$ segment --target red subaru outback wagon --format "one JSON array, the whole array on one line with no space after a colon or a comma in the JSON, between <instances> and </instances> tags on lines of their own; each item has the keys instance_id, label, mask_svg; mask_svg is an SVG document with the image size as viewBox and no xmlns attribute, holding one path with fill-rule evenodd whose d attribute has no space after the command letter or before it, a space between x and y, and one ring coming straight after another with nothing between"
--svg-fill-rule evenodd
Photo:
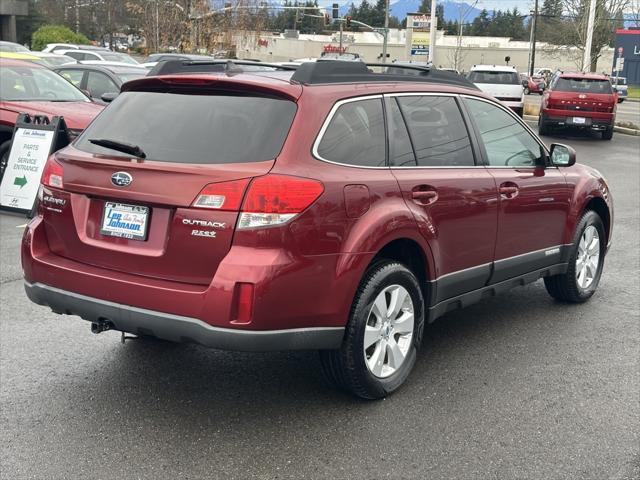
<instances>
[{"instance_id":1,"label":"red subaru outback wagon","mask_svg":"<svg viewBox=\"0 0 640 480\"><path fill-rule=\"evenodd\" d=\"M447 312L542 277L549 293L560 301L583 302L592 296L599 282L613 227L612 196L599 172L575 163L575 151L558 143L548 149L519 117L456 74L407 65L408 75L385 72L359 62L304 63L297 71L238 71L163 75L131 81L73 144L50 157L43 177L38 215L28 224L21 248L27 296L57 313L77 315L91 322L94 333L110 329L169 340L247 351L318 349L327 380L363 398L380 398L399 388L413 368L425 325Z\"/></svg>"}]
</instances>

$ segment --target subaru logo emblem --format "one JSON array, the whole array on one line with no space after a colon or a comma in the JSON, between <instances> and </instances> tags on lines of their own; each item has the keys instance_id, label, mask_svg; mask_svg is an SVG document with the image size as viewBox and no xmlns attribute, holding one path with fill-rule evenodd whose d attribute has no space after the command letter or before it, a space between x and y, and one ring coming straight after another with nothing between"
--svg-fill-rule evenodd
<instances>
[{"instance_id":1,"label":"subaru logo emblem","mask_svg":"<svg viewBox=\"0 0 640 480\"><path fill-rule=\"evenodd\" d=\"M133 180L132 176L129 173L120 171L112 174L111 179L112 183L116 186L120 187L124 187L130 185Z\"/></svg>"}]
</instances>

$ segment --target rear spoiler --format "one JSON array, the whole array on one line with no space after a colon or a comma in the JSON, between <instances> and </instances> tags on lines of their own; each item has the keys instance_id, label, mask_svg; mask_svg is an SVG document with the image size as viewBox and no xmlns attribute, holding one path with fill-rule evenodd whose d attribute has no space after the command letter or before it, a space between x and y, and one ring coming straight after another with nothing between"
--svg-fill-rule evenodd
<instances>
[{"instance_id":1,"label":"rear spoiler","mask_svg":"<svg viewBox=\"0 0 640 480\"><path fill-rule=\"evenodd\" d=\"M233 95L259 95L296 101L302 93L302 86L285 81L270 79L266 77L248 75L232 76L221 74L200 74L195 73L188 75L181 74L157 76L147 76L124 83L121 88L121 92L130 92L135 91L146 92L166 92L198 94L217 93L229 93Z\"/></svg>"}]
</instances>

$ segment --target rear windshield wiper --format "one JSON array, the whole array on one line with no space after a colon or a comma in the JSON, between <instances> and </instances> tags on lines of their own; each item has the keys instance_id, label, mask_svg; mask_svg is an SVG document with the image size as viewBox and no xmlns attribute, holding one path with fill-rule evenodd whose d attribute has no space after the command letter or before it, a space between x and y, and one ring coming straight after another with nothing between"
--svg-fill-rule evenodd
<instances>
[{"instance_id":1,"label":"rear windshield wiper","mask_svg":"<svg viewBox=\"0 0 640 480\"><path fill-rule=\"evenodd\" d=\"M146 154L139 146L123 142L107 139L89 139L88 141L93 144L113 150L119 151L125 153L132 155L138 158L146 158Z\"/></svg>"}]
</instances>

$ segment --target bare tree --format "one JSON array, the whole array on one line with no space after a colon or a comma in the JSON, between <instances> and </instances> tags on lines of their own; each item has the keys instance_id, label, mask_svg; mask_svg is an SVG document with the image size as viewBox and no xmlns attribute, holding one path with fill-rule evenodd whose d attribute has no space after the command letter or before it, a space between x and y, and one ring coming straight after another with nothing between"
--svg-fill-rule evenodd
<instances>
[{"instance_id":1,"label":"bare tree","mask_svg":"<svg viewBox=\"0 0 640 480\"><path fill-rule=\"evenodd\" d=\"M611 44L616 26L619 26L623 13L628 7L631 1L637 2L640 0L597 0L594 28L591 52L591 65L583 65L583 59L586 40L589 8L589 0L562 0L564 14L553 33L548 34L551 45L544 49L549 53L563 56L570 55L579 70L595 71L603 48Z\"/></svg>"}]
</instances>

